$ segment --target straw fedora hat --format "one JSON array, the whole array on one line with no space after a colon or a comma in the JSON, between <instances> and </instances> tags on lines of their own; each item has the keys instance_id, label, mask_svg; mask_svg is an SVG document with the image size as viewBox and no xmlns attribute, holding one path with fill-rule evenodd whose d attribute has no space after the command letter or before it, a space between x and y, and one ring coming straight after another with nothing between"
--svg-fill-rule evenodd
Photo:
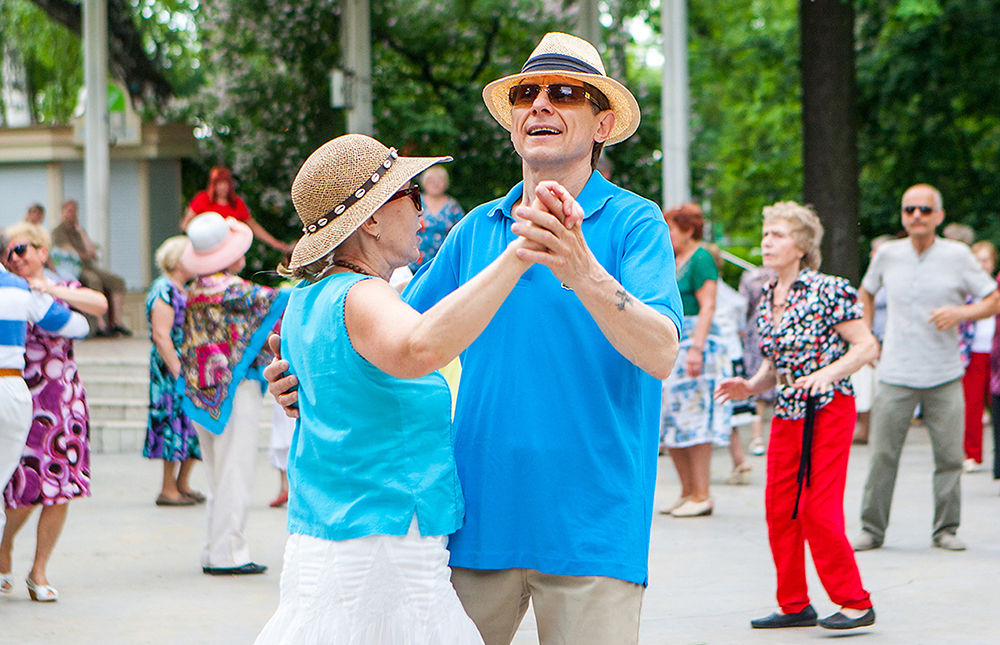
<instances>
[{"instance_id":1,"label":"straw fedora hat","mask_svg":"<svg viewBox=\"0 0 1000 645\"><path fill-rule=\"evenodd\" d=\"M358 134L349 134L331 140L312 153L302 166L294 179L291 190L292 201L303 225L303 235L295 246L288 268L292 270L305 266L323 257L345 240L394 194L420 172L437 163L451 161L452 157L404 157L371 137Z\"/></svg>"},{"instance_id":2,"label":"straw fedora hat","mask_svg":"<svg viewBox=\"0 0 1000 645\"><path fill-rule=\"evenodd\" d=\"M247 252L253 242L253 233L247 225L232 218L225 218L216 212L204 212L191 219L186 232L191 243L184 251L181 257L181 264L189 272L195 275L206 275L222 271L233 264Z\"/></svg>"},{"instance_id":3,"label":"straw fedora hat","mask_svg":"<svg viewBox=\"0 0 1000 645\"><path fill-rule=\"evenodd\" d=\"M512 108L509 98L510 87L532 78L556 75L569 77L589 84L600 90L608 99L615 117L615 123L606 145L612 145L626 139L636 131L640 121L640 110L636 100L629 90L617 81L608 77L597 50L587 41L565 33L551 32L544 36L523 67L521 73L505 77L490 83L483 89L483 98L492 116L508 131L512 128Z\"/></svg>"}]
</instances>

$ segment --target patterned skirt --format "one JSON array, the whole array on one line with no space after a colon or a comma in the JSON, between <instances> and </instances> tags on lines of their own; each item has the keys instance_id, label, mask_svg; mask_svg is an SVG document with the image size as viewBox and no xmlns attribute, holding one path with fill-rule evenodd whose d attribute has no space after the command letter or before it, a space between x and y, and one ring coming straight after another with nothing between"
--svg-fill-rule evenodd
<instances>
[{"instance_id":1,"label":"patterned skirt","mask_svg":"<svg viewBox=\"0 0 1000 645\"><path fill-rule=\"evenodd\" d=\"M732 375L733 369L725 348L719 337L717 328L714 323L704 344L702 373L696 377L689 377L685 370L686 358L692 344L692 338L697 320L696 316L684 317L683 332L677 358L670 376L663 383L662 392L660 438L661 443L669 448L683 448L706 443L713 443L720 446L728 446L732 429L731 422L732 406L729 402L721 404L714 400L714 391L719 381Z\"/></svg>"},{"instance_id":2,"label":"patterned skirt","mask_svg":"<svg viewBox=\"0 0 1000 645\"><path fill-rule=\"evenodd\" d=\"M85 392L72 353L72 340L39 335L29 338L26 349L25 381L31 391L33 403L32 423L19 465L4 489L4 503L7 508L22 508L40 505L52 505L65 503L76 497L90 496L90 466L89 411Z\"/></svg>"}]
</instances>

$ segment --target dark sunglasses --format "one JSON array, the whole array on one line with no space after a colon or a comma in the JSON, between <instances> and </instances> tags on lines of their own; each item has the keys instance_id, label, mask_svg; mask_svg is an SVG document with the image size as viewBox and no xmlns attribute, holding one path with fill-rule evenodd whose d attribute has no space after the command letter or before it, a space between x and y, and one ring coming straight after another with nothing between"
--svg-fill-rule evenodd
<instances>
[{"instance_id":1,"label":"dark sunglasses","mask_svg":"<svg viewBox=\"0 0 1000 645\"><path fill-rule=\"evenodd\" d=\"M512 86L509 91L509 101L512 106L523 107L532 105L543 88L546 92L549 100L553 105L562 106L579 106L589 101L602 110L609 108L600 104L597 99L586 87L559 83L552 84L521 84Z\"/></svg>"},{"instance_id":2,"label":"dark sunglasses","mask_svg":"<svg viewBox=\"0 0 1000 645\"><path fill-rule=\"evenodd\" d=\"M25 255L29 246L29 244L24 243L10 248L7 253L6 261L9 262L14 254L23 259Z\"/></svg>"},{"instance_id":3,"label":"dark sunglasses","mask_svg":"<svg viewBox=\"0 0 1000 645\"><path fill-rule=\"evenodd\" d=\"M912 215L915 211L919 210L921 214L926 215L930 214L934 211L933 207L929 206L914 206L910 205L904 207L903 210L906 214Z\"/></svg>"},{"instance_id":4,"label":"dark sunglasses","mask_svg":"<svg viewBox=\"0 0 1000 645\"><path fill-rule=\"evenodd\" d=\"M415 207L418 212L422 212L422 205L419 185L414 185L407 188L401 189L395 193L388 199L386 203L406 197L408 197L412 200Z\"/></svg>"}]
</instances>

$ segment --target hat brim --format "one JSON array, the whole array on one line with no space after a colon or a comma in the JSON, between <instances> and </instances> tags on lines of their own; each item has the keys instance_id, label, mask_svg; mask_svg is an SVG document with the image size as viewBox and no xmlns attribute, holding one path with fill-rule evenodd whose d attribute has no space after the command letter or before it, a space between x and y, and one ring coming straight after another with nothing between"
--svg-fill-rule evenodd
<instances>
[{"instance_id":1,"label":"hat brim","mask_svg":"<svg viewBox=\"0 0 1000 645\"><path fill-rule=\"evenodd\" d=\"M227 223L230 227L230 233L222 243L208 253L198 253L192 245L188 245L181 257L181 264L188 272L197 275L206 275L219 272L224 270L233 264L248 251L253 241L253 234L249 226L237 220L227 218Z\"/></svg>"},{"instance_id":2,"label":"hat brim","mask_svg":"<svg viewBox=\"0 0 1000 645\"><path fill-rule=\"evenodd\" d=\"M527 79L556 76L562 76L575 79L596 87L608 98L612 110L615 115L615 124L605 145L613 145L622 141L634 134L640 123L640 111L637 101L630 91L617 81L602 75L560 70L539 70L505 77L489 83L483 90L483 99L492 116L508 131L513 128L512 109L509 98L509 89Z\"/></svg>"},{"instance_id":3,"label":"hat brim","mask_svg":"<svg viewBox=\"0 0 1000 645\"><path fill-rule=\"evenodd\" d=\"M404 157L400 156L375 186L368 191L363 198L344 211L342 215L314 233L304 233L295 246L287 269L292 270L306 266L322 258L338 246L353 233L376 211L388 201L390 197L412 180L417 175L437 163L452 161L452 157ZM331 203L330 209L336 205Z\"/></svg>"}]
</instances>

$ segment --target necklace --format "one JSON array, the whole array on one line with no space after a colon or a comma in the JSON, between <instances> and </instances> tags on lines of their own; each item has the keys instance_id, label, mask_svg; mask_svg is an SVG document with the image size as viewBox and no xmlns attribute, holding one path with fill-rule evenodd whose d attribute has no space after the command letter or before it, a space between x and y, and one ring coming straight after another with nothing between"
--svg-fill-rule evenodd
<instances>
[{"instance_id":1,"label":"necklace","mask_svg":"<svg viewBox=\"0 0 1000 645\"><path fill-rule=\"evenodd\" d=\"M348 269L356 273L373 277L379 277L369 271L358 265L341 259L334 259L331 264L337 266Z\"/></svg>"}]
</instances>

